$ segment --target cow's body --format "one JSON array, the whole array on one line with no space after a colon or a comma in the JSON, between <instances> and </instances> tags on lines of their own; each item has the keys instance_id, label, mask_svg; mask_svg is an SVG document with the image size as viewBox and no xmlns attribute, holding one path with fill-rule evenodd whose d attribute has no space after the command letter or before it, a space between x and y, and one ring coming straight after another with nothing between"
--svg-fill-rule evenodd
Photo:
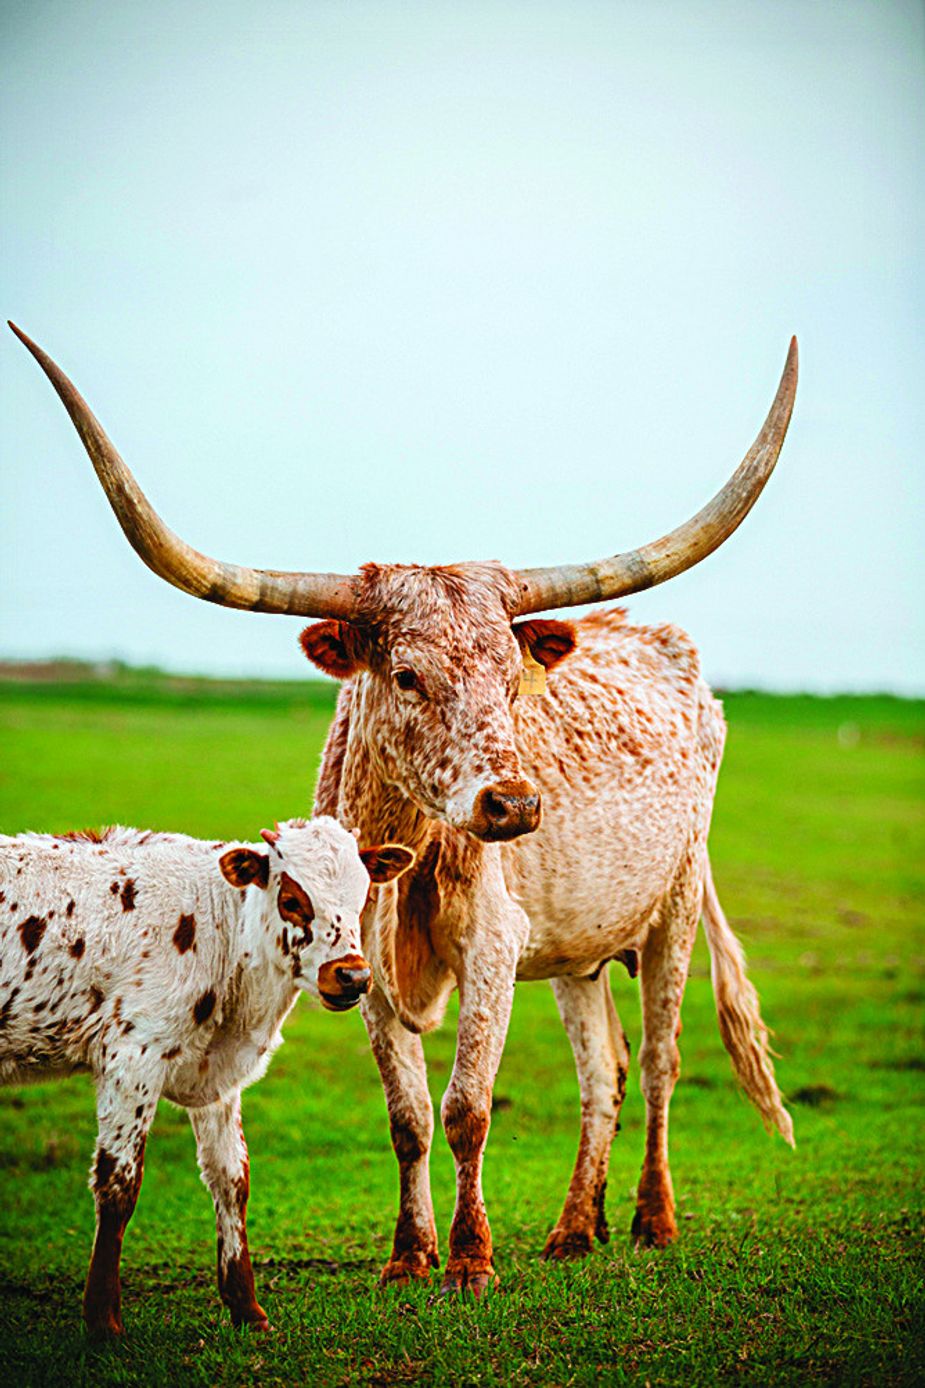
<instances>
[{"instance_id":1,"label":"cow's body","mask_svg":"<svg viewBox=\"0 0 925 1388\"><path fill-rule=\"evenodd\" d=\"M328 818L306 824L295 822L268 836L268 846L212 844L184 836L117 828L100 835L0 837L0 1083L20 1083L88 1070L96 1079L99 1137L91 1178L98 1209L97 1238L85 1296L85 1316L94 1330L120 1331L118 1252L140 1185L146 1135L161 1095L189 1109L203 1174L214 1198L218 1226L220 1291L235 1320L265 1327L266 1317L256 1301L246 1239L248 1164L240 1117L240 1089L263 1075L300 988L318 995L333 1011L356 1002L368 983L369 971L360 955L359 918L370 880L353 837Z\"/></svg>"},{"instance_id":2,"label":"cow's body","mask_svg":"<svg viewBox=\"0 0 925 1388\"><path fill-rule=\"evenodd\" d=\"M790 1123L774 1084L755 996L742 971L741 955L711 890L706 842L725 730L722 712L701 677L696 649L675 627L634 628L618 610L590 615L575 625L576 648L550 671L546 697L519 696L512 705L512 746L503 746L503 727L482 727L481 748L497 737L497 755L476 773L518 771L540 792L544 814L539 828L508 843L479 843L470 833L429 816L397 785L382 742L389 736L376 669L358 671L342 691L319 782L317 807L367 836L399 837L417 850L417 866L393 887L381 891L364 918L364 947L379 986L363 1005L384 1082L402 1178L401 1212L386 1279L425 1275L438 1256L426 1169L432 1122L421 1050L411 1034L437 1026L453 988L460 986L460 1035L456 1067L443 1105L444 1123L457 1157L459 1192L446 1286L480 1289L493 1279L491 1245L479 1185L481 1154L488 1127L492 1084L503 1045L515 979L550 979L574 1050L582 1092L582 1139L566 1206L547 1243L547 1256L566 1257L589 1252L594 1235L606 1238L603 1202L609 1151L625 1086L628 1050L610 994L605 962L618 957L641 977L646 1032L639 1062L649 1111L647 1153L634 1227L638 1239L664 1245L675 1233L667 1148L667 1107L678 1069L676 1034L689 957L708 884L705 918L715 963L721 1022L737 1071L766 1119L790 1137ZM476 630L471 630L469 659L458 668L470 694L479 677ZM440 580L440 570L417 570L423 591ZM457 780L448 790L451 804L466 800ZM440 649L453 649L452 635L445 630ZM466 605L455 616L465 633ZM405 756L425 755L408 741ZM405 603L410 579L401 570Z\"/></svg>"}]
</instances>

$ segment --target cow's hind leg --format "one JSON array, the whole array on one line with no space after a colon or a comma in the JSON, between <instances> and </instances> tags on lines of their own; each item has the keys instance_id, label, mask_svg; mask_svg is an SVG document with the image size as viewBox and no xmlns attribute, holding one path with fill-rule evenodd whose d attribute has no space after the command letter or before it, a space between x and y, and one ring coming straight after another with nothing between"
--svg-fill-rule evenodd
<instances>
[{"instance_id":1,"label":"cow's hind leg","mask_svg":"<svg viewBox=\"0 0 925 1388\"><path fill-rule=\"evenodd\" d=\"M699 850L686 856L680 873L652 924L641 956L640 969L643 1022L643 1042L639 1057L641 1084L646 1106L646 1147L632 1231L637 1246L664 1247L677 1237L673 1194L668 1157L668 1113L671 1096L680 1071L678 1040L680 1033L680 1010L702 902L702 854Z\"/></svg>"},{"instance_id":2,"label":"cow's hind leg","mask_svg":"<svg viewBox=\"0 0 925 1388\"><path fill-rule=\"evenodd\" d=\"M391 1255L381 1274L382 1283L429 1279L431 1269L439 1266L437 1236L429 1180L429 1156L434 1126L433 1107L427 1085L427 1075L421 1038L405 1030L381 990L374 990L363 1002L363 1015L384 1088L393 1146L399 1164L400 1184L400 1205Z\"/></svg>"},{"instance_id":3,"label":"cow's hind leg","mask_svg":"<svg viewBox=\"0 0 925 1388\"><path fill-rule=\"evenodd\" d=\"M605 1215L605 1193L610 1152L624 1095L629 1061L629 1049L613 1003L607 967L595 979L567 977L551 980L560 1014L574 1052L581 1093L581 1131L576 1163L562 1213L548 1237L542 1256L547 1259L565 1260L585 1257L590 1253L595 1235L603 1244L610 1238Z\"/></svg>"},{"instance_id":4,"label":"cow's hind leg","mask_svg":"<svg viewBox=\"0 0 925 1388\"><path fill-rule=\"evenodd\" d=\"M96 1235L83 1298L83 1315L89 1331L97 1335L122 1335L120 1264L124 1232L136 1205L142 1178L145 1144L160 1092L162 1074L131 1062L126 1055L126 1066L118 1077L105 1074L97 1082L98 1138L90 1180L96 1203Z\"/></svg>"},{"instance_id":5,"label":"cow's hind leg","mask_svg":"<svg viewBox=\"0 0 925 1388\"><path fill-rule=\"evenodd\" d=\"M219 1293L236 1326L247 1324L259 1331L270 1328L266 1314L257 1302L246 1231L246 1211L249 1194L249 1160L241 1122L240 1091L226 1100L188 1111L196 1138L199 1163L204 1181L212 1194L216 1216L217 1240L217 1270Z\"/></svg>"}]
</instances>

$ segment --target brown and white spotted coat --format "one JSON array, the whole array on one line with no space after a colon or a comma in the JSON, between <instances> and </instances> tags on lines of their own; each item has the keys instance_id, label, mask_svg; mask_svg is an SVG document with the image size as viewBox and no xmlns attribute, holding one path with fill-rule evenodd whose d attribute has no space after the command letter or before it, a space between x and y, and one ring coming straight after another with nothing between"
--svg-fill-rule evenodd
<instances>
[{"instance_id":1,"label":"brown and white spotted coat","mask_svg":"<svg viewBox=\"0 0 925 1388\"><path fill-rule=\"evenodd\" d=\"M725 730L721 709L701 678L696 649L676 627L633 627L619 610L597 612L573 624L537 619L511 624L518 597L516 578L498 564L438 568L368 565L362 570L357 619L315 623L301 637L306 655L345 681L324 756L315 810L337 817L365 840L395 839L415 848L418 863L400 882L375 892L363 919L364 947L380 985L363 1002L364 1015L385 1088L400 1177L400 1211L386 1281L426 1276L439 1259L427 1168L434 1121L419 1034L438 1025L452 989L461 993L456 1064L442 1104L443 1125L457 1164L457 1197L443 1288L479 1292L494 1281L492 1243L481 1191L482 1158L489 1126L492 1088L506 1035L515 981L550 978L574 1054L581 1088L581 1134L576 1165L563 1210L546 1243L546 1257L580 1257L607 1234L603 1202L609 1155L624 1092L629 1050L611 998L606 962L618 958L641 980L644 1024L640 1069L647 1114L646 1151L634 1223L636 1240L662 1246L676 1235L667 1151L668 1105L678 1072L679 1013L696 926L703 911L711 952L721 1031L742 1083L764 1117L790 1140L792 1128L775 1083L756 996L710 882L707 837ZM525 649L550 672L546 697L517 696Z\"/></svg>"},{"instance_id":2,"label":"brown and white spotted coat","mask_svg":"<svg viewBox=\"0 0 925 1388\"><path fill-rule=\"evenodd\" d=\"M264 830L261 847L202 842L185 836L117 828L101 834L0 836L0 1083L20 1083L87 1070L96 1080L99 1137L90 1176L97 1207L97 1231L84 1297L85 1320L95 1332L122 1332L119 1264L123 1235L139 1194L147 1134L161 1095L189 1109L204 1181L213 1195L217 1222L219 1290L235 1322L266 1328L266 1315L257 1303L245 1231L250 1169L241 1122L241 1088L262 1076L281 1038L282 1023L301 990L315 995L333 1012L354 1006L370 985L370 969L361 953L360 916L372 881L386 882L413 861L410 852L393 844L359 853L356 838L329 817Z\"/></svg>"}]
</instances>

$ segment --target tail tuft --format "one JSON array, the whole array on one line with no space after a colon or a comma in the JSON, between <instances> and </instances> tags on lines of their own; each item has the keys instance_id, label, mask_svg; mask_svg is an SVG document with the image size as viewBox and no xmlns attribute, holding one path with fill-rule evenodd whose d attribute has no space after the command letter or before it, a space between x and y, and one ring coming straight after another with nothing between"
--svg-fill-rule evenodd
<instances>
[{"instance_id":1,"label":"tail tuft","mask_svg":"<svg viewBox=\"0 0 925 1388\"><path fill-rule=\"evenodd\" d=\"M748 1097L755 1105L768 1129L776 1129L791 1146L795 1146L792 1120L784 1105L775 1077L768 1040L768 1032L761 1016L758 996L746 973L742 948L726 919L717 896L708 861L704 886L703 917L711 961L712 980L722 1040L730 1056L737 1076Z\"/></svg>"}]
</instances>

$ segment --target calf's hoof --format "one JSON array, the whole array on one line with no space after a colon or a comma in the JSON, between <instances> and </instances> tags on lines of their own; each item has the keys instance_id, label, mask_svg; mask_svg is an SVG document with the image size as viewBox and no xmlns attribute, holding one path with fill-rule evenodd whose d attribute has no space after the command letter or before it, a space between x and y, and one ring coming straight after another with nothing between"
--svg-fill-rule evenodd
<instances>
[{"instance_id":1,"label":"calf's hoof","mask_svg":"<svg viewBox=\"0 0 925 1388\"><path fill-rule=\"evenodd\" d=\"M380 1274L380 1285L405 1285L413 1281L427 1282L430 1278L432 1269L439 1267L439 1260L436 1250L428 1252L420 1251L415 1253L390 1258Z\"/></svg>"},{"instance_id":2,"label":"calf's hoof","mask_svg":"<svg viewBox=\"0 0 925 1388\"><path fill-rule=\"evenodd\" d=\"M237 1329L247 1327L253 1331L260 1333L266 1333L272 1328L266 1313L260 1305L254 1300L248 1304L229 1307L233 1325Z\"/></svg>"},{"instance_id":3,"label":"calf's hoof","mask_svg":"<svg viewBox=\"0 0 925 1388\"><path fill-rule=\"evenodd\" d=\"M555 1227L549 1235L542 1252L542 1259L548 1261L578 1261L588 1256L592 1249L591 1235L583 1231L566 1229Z\"/></svg>"},{"instance_id":4,"label":"calf's hoof","mask_svg":"<svg viewBox=\"0 0 925 1388\"><path fill-rule=\"evenodd\" d=\"M120 1316L112 1315L95 1315L91 1317L85 1316L86 1331L89 1337L97 1341L101 1341L124 1336L124 1327Z\"/></svg>"},{"instance_id":5,"label":"calf's hoof","mask_svg":"<svg viewBox=\"0 0 925 1388\"><path fill-rule=\"evenodd\" d=\"M637 1209L631 1227L631 1237L637 1250L648 1248L663 1248L669 1246L677 1237L677 1227L672 1213L668 1211L650 1213Z\"/></svg>"},{"instance_id":6,"label":"calf's hoof","mask_svg":"<svg viewBox=\"0 0 925 1388\"><path fill-rule=\"evenodd\" d=\"M262 1312L258 1315L251 1316L235 1320L234 1323L236 1329L248 1328L251 1332L264 1334L270 1332L273 1328L264 1312Z\"/></svg>"},{"instance_id":7,"label":"calf's hoof","mask_svg":"<svg viewBox=\"0 0 925 1388\"><path fill-rule=\"evenodd\" d=\"M449 1261L440 1290L441 1296L452 1296L470 1292L477 1301L487 1291L496 1289L500 1283L492 1265L481 1260L458 1259Z\"/></svg>"}]
</instances>

